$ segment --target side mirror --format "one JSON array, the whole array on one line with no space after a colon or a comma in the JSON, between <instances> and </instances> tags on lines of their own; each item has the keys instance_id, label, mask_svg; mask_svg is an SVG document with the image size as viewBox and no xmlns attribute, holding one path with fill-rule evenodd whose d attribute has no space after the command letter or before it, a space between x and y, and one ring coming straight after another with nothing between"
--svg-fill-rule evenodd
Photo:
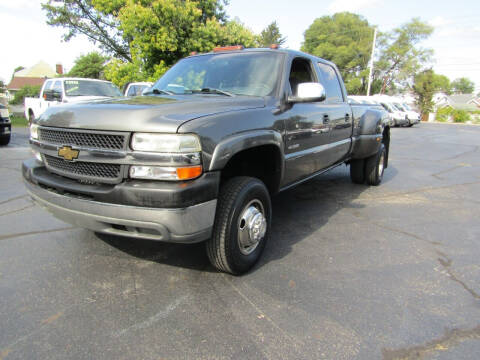
<instances>
[{"instance_id":1,"label":"side mirror","mask_svg":"<svg viewBox=\"0 0 480 360\"><path fill-rule=\"evenodd\" d=\"M288 101L289 103L312 102L318 102L326 100L326 93L324 88L322 84L318 83L309 82L307 83L300 83L297 88L297 96L289 96Z\"/></svg>"}]
</instances>

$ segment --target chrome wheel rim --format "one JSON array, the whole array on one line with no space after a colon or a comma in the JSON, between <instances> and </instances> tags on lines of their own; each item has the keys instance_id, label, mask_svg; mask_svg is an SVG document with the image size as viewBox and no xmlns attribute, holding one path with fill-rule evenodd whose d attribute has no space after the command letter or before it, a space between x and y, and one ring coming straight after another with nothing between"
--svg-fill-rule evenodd
<instances>
[{"instance_id":1,"label":"chrome wheel rim","mask_svg":"<svg viewBox=\"0 0 480 360\"><path fill-rule=\"evenodd\" d=\"M380 179L383 175L384 167L385 154L383 151L379 160L378 172L378 176Z\"/></svg>"},{"instance_id":2,"label":"chrome wheel rim","mask_svg":"<svg viewBox=\"0 0 480 360\"><path fill-rule=\"evenodd\" d=\"M241 213L237 224L238 234L238 243L240 251L243 255L249 255L256 249L265 236L267 228L267 223L265 215L265 211L262 203L258 199L254 199L247 204Z\"/></svg>"}]
</instances>

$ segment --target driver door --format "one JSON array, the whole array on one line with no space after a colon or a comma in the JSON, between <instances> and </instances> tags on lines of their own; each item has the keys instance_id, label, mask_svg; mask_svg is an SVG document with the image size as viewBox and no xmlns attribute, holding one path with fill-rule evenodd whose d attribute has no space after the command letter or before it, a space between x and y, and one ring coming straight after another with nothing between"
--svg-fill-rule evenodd
<instances>
[{"instance_id":1,"label":"driver door","mask_svg":"<svg viewBox=\"0 0 480 360\"><path fill-rule=\"evenodd\" d=\"M285 179L284 186L293 183L309 176L319 171L325 167L324 158L324 153L328 148L329 139L331 128L329 122L329 115L328 110L322 102L294 103L284 114L286 130L285 135L285 142L286 146L285 151L286 162L285 167ZM292 60L289 76L290 94L296 95L298 85L302 83L313 82L319 82L317 76L314 66L310 59L301 57L297 57Z\"/></svg>"}]
</instances>

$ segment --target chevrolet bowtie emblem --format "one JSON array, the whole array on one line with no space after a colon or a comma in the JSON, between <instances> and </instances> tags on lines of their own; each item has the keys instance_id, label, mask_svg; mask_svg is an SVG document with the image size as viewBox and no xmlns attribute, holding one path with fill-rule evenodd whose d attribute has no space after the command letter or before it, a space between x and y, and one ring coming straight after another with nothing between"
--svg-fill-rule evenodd
<instances>
[{"instance_id":1,"label":"chevrolet bowtie emblem","mask_svg":"<svg viewBox=\"0 0 480 360\"><path fill-rule=\"evenodd\" d=\"M58 155L66 160L71 161L78 158L79 152L79 150L72 149L70 146L63 146L63 147L58 149Z\"/></svg>"}]
</instances>

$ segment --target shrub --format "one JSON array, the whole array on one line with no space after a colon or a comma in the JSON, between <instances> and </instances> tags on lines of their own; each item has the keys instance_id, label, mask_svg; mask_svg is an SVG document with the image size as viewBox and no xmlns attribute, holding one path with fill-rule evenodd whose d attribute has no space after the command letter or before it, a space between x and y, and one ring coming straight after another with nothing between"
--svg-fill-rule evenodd
<instances>
[{"instance_id":1,"label":"shrub","mask_svg":"<svg viewBox=\"0 0 480 360\"><path fill-rule=\"evenodd\" d=\"M471 120L471 118L470 113L464 110L458 109L454 109L450 107L445 107L437 110L436 116L436 120L440 122L445 122L449 120L451 118L454 122L461 123Z\"/></svg>"},{"instance_id":2,"label":"shrub","mask_svg":"<svg viewBox=\"0 0 480 360\"><path fill-rule=\"evenodd\" d=\"M467 111L463 110L455 109L453 112L453 118L454 122L461 123L472 120L471 119L470 115Z\"/></svg>"},{"instance_id":3,"label":"shrub","mask_svg":"<svg viewBox=\"0 0 480 360\"><path fill-rule=\"evenodd\" d=\"M15 105L19 104L23 104L24 102L24 98L27 97L38 97L40 92L41 86L39 85L26 85L16 92L13 99L9 103Z\"/></svg>"},{"instance_id":4,"label":"shrub","mask_svg":"<svg viewBox=\"0 0 480 360\"><path fill-rule=\"evenodd\" d=\"M446 122L452 114L454 110L452 108L448 107L445 107L438 109L436 115L436 120L440 122Z\"/></svg>"}]
</instances>

